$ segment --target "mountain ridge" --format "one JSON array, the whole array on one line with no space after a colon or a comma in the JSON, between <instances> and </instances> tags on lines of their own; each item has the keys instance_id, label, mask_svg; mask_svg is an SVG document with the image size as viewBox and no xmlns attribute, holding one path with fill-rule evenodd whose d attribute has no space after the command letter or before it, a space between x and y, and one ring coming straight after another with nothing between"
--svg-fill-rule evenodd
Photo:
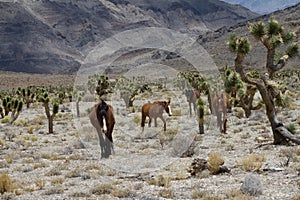
<instances>
[{"instance_id":1,"label":"mountain ridge","mask_svg":"<svg viewBox=\"0 0 300 200\"><path fill-rule=\"evenodd\" d=\"M84 58L91 49L105 39L110 37L115 34L127 30L143 27L164 27L191 34L196 35L202 34L210 30L214 30L225 25L232 25L243 20L257 17L257 14L243 8L233 6L217 0L201 1L192 0L188 1L184 0L176 0L164 1L150 0L138 1L132 0L128 1L116 0L92 0L87 2L78 0L67 0L63 1L57 0L49 1L19 0L14 2L1 0L0 3L0 34L4 36L0 38L0 70L5 70L38 73L76 73L82 64ZM156 9L163 4L162 9ZM193 4L197 2L198 7ZM236 12L234 8L239 8ZM157 6L152 9L153 5ZM140 5L144 2L144 6Z\"/></svg>"}]
</instances>

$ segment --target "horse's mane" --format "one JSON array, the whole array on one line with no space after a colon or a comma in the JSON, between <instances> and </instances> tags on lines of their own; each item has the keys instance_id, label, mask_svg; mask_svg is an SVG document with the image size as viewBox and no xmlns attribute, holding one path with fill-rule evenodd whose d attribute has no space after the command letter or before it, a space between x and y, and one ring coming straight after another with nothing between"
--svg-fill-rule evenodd
<instances>
[{"instance_id":1,"label":"horse's mane","mask_svg":"<svg viewBox=\"0 0 300 200\"><path fill-rule=\"evenodd\" d=\"M96 111L97 117L98 119L102 119L105 118L105 117L107 113L108 108L108 104L102 99L101 98L97 108L97 113Z\"/></svg>"}]
</instances>

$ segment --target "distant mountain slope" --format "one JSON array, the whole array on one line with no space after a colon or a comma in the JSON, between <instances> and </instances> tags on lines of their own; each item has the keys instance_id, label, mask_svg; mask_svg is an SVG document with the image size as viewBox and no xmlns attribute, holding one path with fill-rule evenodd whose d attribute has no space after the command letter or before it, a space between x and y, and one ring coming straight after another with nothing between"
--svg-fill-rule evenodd
<instances>
[{"instance_id":1,"label":"distant mountain slope","mask_svg":"<svg viewBox=\"0 0 300 200\"><path fill-rule=\"evenodd\" d=\"M217 0L170 0L166 1L154 0L91 0L87 1L83 0L53 0L49 1L23 0L10 1L6 0L0 0L0 70L5 70L42 73L75 73L80 66L86 54L96 45L105 39L119 32L126 30L143 27L164 27L180 31L198 35L211 30L215 30L223 26L232 25L239 22L256 17L256 14L240 6L233 6Z\"/></svg>"},{"instance_id":2,"label":"distant mountain slope","mask_svg":"<svg viewBox=\"0 0 300 200\"><path fill-rule=\"evenodd\" d=\"M284 9L286 8L297 4L300 3L300 0L222 0L222 1L233 4L238 4L243 6L253 11L254 12L261 14L267 14L275 11Z\"/></svg>"},{"instance_id":3,"label":"distant mountain slope","mask_svg":"<svg viewBox=\"0 0 300 200\"><path fill-rule=\"evenodd\" d=\"M266 50L263 45L253 38L249 33L247 29L247 22L241 23L231 27L225 27L215 31L209 32L203 35L199 36L198 41L209 53L219 67L225 67L225 65L234 66L234 54L231 53L227 47L226 43L227 43L230 33L234 32L242 36L247 36L250 40L252 45L252 49L249 54L246 58L244 63L245 67L251 68L266 69L264 68L266 61ZM300 11L300 4L296 5L288 8L281 11L277 11L268 15L262 16L250 21L253 22L262 21L266 23L272 17L278 20L285 28L285 29L295 31L297 38L298 44L300 44ZM299 68L300 58L300 54L294 59L289 60L287 67L290 68Z\"/></svg>"}]
</instances>

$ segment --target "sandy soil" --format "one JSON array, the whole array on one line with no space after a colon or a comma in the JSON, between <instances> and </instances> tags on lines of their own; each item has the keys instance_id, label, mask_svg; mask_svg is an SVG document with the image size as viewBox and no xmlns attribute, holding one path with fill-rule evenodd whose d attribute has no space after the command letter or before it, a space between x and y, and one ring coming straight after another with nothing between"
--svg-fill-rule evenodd
<instances>
[{"instance_id":1,"label":"sandy soil","mask_svg":"<svg viewBox=\"0 0 300 200\"><path fill-rule=\"evenodd\" d=\"M197 135L197 120L195 116L190 117L185 97L180 91L171 91L173 113L173 117L163 116L167 121L167 132L162 132L162 122L158 119L158 127L145 127L145 131L141 133L139 110L142 104L148 101L145 97L134 101L135 111L126 109L123 101L113 95L108 101L114 108L117 122L113 133L115 153L107 159L100 159L100 148L96 132L88 120L87 111L95 102L80 102L81 118L74 117L73 113L75 106L71 103L66 101L61 107L69 108L70 112L59 112L55 119L54 134L48 134L47 127L47 120L42 106L36 102L31 108L23 110L14 125L10 125L4 122L0 123L0 172L6 172L14 182L15 191L1 195L1 199L119 199L211 199L215 198L224 199L286 199L299 198L300 192L300 179L299 172L300 150L299 146L272 146L272 134L263 109L254 112L250 118L239 118L242 113L239 109L235 109L229 116L227 134L221 134L216 127L216 118L211 115L205 115L205 135ZM197 176L191 176L188 170L194 158L200 158L207 159L211 153L216 153L223 157L225 166L229 168L232 172L217 175L213 175L206 171ZM287 125L293 123L297 129L295 134L299 134L300 118L299 111L300 105L299 94L295 94L295 100L291 104L292 110L282 109L278 115ZM245 178L248 173L252 173L261 181L263 193L258 197L252 197L240 193L240 188ZM168 97L159 92L151 96L153 100ZM182 156L192 145L194 154L190 157ZM244 162L251 155L255 157L256 161ZM253 166L253 170L246 171L245 167ZM275 167L278 171L272 171Z\"/></svg>"}]
</instances>

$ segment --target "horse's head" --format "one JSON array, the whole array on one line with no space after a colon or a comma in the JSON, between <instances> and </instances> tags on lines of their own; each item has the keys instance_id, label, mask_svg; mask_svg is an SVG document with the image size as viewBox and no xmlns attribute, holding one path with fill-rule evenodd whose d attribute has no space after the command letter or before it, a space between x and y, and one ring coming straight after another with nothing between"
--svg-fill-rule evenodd
<instances>
[{"instance_id":1,"label":"horse's head","mask_svg":"<svg viewBox=\"0 0 300 200\"><path fill-rule=\"evenodd\" d=\"M108 109L108 107L107 103L103 100L101 98L97 108L97 117L99 121L101 121L100 125L103 126L103 128L102 126L104 132L106 132L107 129L106 124L106 117Z\"/></svg>"},{"instance_id":2,"label":"horse's head","mask_svg":"<svg viewBox=\"0 0 300 200\"><path fill-rule=\"evenodd\" d=\"M170 107L171 101L169 98L168 102L164 101L163 104L164 102L164 108L166 112L167 112L169 116L172 116L171 105Z\"/></svg>"}]
</instances>

